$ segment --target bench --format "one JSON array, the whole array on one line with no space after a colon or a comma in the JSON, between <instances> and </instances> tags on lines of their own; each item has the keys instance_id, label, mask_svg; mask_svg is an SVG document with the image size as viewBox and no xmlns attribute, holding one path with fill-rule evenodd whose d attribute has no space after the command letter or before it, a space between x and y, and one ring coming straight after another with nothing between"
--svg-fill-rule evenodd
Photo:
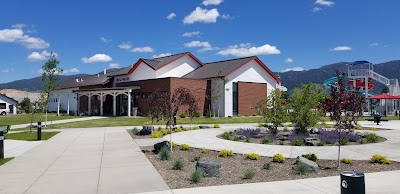
<instances>
[{"instance_id":1,"label":"bench","mask_svg":"<svg viewBox=\"0 0 400 194\"><path fill-rule=\"evenodd\" d=\"M3 133L3 135L8 133L8 132L11 127L10 125L0 125L0 131L4 132Z\"/></svg>"}]
</instances>

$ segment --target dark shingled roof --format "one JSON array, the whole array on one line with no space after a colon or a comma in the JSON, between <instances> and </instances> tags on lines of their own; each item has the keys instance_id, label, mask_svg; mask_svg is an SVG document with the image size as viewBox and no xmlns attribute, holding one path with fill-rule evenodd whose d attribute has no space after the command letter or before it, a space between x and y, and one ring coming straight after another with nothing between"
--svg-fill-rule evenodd
<instances>
[{"instance_id":1,"label":"dark shingled roof","mask_svg":"<svg viewBox=\"0 0 400 194\"><path fill-rule=\"evenodd\" d=\"M94 74L96 75L91 75L79 77L77 77L67 80L60 84L60 89L71 88L86 86L94 85L105 84L109 82L109 74Z\"/></svg>"},{"instance_id":2,"label":"dark shingled roof","mask_svg":"<svg viewBox=\"0 0 400 194\"><path fill-rule=\"evenodd\" d=\"M12 98L7 96L7 95L0 93L0 95L5 97L6 98L15 102L16 102L16 104L20 103L16 100Z\"/></svg>"},{"instance_id":3,"label":"dark shingled roof","mask_svg":"<svg viewBox=\"0 0 400 194\"><path fill-rule=\"evenodd\" d=\"M226 76L244 64L257 57L253 56L250 56L252 57L247 57L241 58L222 61L207 63L193 71L184 76L182 77L184 78L197 79L202 79L218 77L222 77Z\"/></svg>"},{"instance_id":4,"label":"dark shingled roof","mask_svg":"<svg viewBox=\"0 0 400 194\"><path fill-rule=\"evenodd\" d=\"M163 57L156 58L150 59L139 59L138 62L142 61L153 69L156 70L168 64L189 53L190 52L183 52L185 53L181 53L167 56ZM131 69L136 65L139 65L139 63L137 63L133 65L122 69L111 74L108 76L113 76L124 75L128 74Z\"/></svg>"}]
</instances>

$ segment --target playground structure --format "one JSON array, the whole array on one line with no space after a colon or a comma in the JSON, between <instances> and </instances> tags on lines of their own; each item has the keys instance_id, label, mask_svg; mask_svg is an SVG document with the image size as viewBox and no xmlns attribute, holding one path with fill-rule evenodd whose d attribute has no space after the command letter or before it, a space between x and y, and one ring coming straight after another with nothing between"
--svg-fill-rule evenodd
<instances>
[{"instance_id":1,"label":"playground structure","mask_svg":"<svg viewBox=\"0 0 400 194\"><path fill-rule=\"evenodd\" d=\"M375 103L372 103L373 106L370 105L370 101L374 98L371 98L374 94L369 91L374 88L374 81L383 84L389 88L389 94L392 96L400 96L400 89L398 79L389 79L381 75L374 71L374 64L367 61L355 61L355 62L347 64L348 68L348 71L345 78L350 79L348 82L348 91L359 91L362 96L366 97L366 105L364 109L364 115L368 115L372 113L372 112L377 113L394 114L399 111L399 99L385 99L385 103L375 101ZM327 87L337 84L337 77L333 77L325 80L324 85ZM368 64L368 68L364 68L367 66ZM383 105L386 108L382 108Z\"/></svg>"}]
</instances>

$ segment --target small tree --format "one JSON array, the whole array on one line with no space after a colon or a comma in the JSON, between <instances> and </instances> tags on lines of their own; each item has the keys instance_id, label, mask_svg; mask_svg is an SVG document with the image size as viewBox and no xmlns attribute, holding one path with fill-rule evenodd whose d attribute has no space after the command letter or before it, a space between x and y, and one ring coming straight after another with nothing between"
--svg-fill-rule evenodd
<instances>
[{"instance_id":1,"label":"small tree","mask_svg":"<svg viewBox=\"0 0 400 194\"><path fill-rule=\"evenodd\" d=\"M338 81L336 86L331 86L330 93L329 97L326 98L324 106L324 111L330 114L330 119L335 122L335 128L337 132L338 136L337 141L340 141L342 129L352 129L356 124L358 119L362 114L362 108L363 98L358 95L358 91L346 91L345 80L345 74L338 71L336 71ZM339 142L338 147L338 153L337 168L340 169L340 151L341 147Z\"/></svg>"},{"instance_id":2,"label":"small tree","mask_svg":"<svg viewBox=\"0 0 400 194\"><path fill-rule=\"evenodd\" d=\"M321 115L319 112L319 109L322 108L321 100L324 96L322 88L317 85L313 83L303 84L300 88L296 88L290 100L289 107L291 111L289 114L291 122L295 125L296 129L296 133L308 133L308 127L315 126L320 119Z\"/></svg>"},{"instance_id":3,"label":"small tree","mask_svg":"<svg viewBox=\"0 0 400 194\"><path fill-rule=\"evenodd\" d=\"M193 119L198 112L199 108L198 107L198 99L194 98L196 97L190 93L190 95L188 97L188 103L187 101L188 107L187 112L190 119L190 128L192 128L192 123Z\"/></svg>"},{"instance_id":4,"label":"small tree","mask_svg":"<svg viewBox=\"0 0 400 194\"><path fill-rule=\"evenodd\" d=\"M60 79L56 76L63 72L63 68L58 68L57 65L61 62L56 59L56 55L52 52L51 51L50 56L50 57L47 61L42 67L42 72L43 70L42 77L42 90L39 98L40 106L44 108L46 112L46 124L47 122L47 115L49 98L50 94L57 89L57 87L56 82Z\"/></svg>"},{"instance_id":5,"label":"small tree","mask_svg":"<svg viewBox=\"0 0 400 194\"><path fill-rule=\"evenodd\" d=\"M28 97L24 97L24 98L21 102L20 104L21 110L25 112L26 113L31 113L32 109L32 105L30 99Z\"/></svg>"},{"instance_id":6,"label":"small tree","mask_svg":"<svg viewBox=\"0 0 400 194\"><path fill-rule=\"evenodd\" d=\"M161 92L158 89L154 91L150 97L150 104L149 102L150 108L148 112L148 116L151 120L153 128L154 126L154 121L158 122L159 121L163 118L162 117L164 110L164 106L167 102L167 93Z\"/></svg>"},{"instance_id":7,"label":"small tree","mask_svg":"<svg viewBox=\"0 0 400 194\"><path fill-rule=\"evenodd\" d=\"M273 90L270 95L260 101L260 102L256 103L257 110L259 115L262 115L266 123L270 123L273 125L271 126L270 127L271 133L276 134L278 133L278 127L285 121L287 117L287 113L286 109L284 105L284 101L281 97L281 92L278 90Z\"/></svg>"}]
</instances>

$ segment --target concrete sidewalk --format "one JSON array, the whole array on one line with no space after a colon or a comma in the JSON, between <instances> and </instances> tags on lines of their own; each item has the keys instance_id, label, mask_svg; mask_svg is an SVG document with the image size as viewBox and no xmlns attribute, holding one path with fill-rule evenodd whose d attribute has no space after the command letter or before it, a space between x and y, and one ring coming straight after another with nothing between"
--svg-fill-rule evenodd
<instances>
[{"instance_id":1,"label":"concrete sidewalk","mask_svg":"<svg viewBox=\"0 0 400 194\"><path fill-rule=\"evenodd\" d=\"M94 193L131 193L168 190L169 188L160 175L130 136L124 128L93 128L91 129L77 129L65 130L52 138L0 167L0 193L83 193L87 194Z\"/></svg>"},{"instance_id":2,"label":"concrete sidewalk","mask_svg":"<svg viewBox=\"0 0 400 194\"><path fill-rule=\"evenodd\" d=\"M90 117L79 118L69 119L59 120L53 121L49 121L48 120L47 125L58 124L74 122L84 121L91 120L107 118L107 117L90 116ZM31 124L32 123L28 123L26 124L12 125L11 128L11 130L15 129L26 128L30 126ZM44 126L45 123L43 121L42 125ZM33 125L36 125L38 123L33 123Z\"/></svg>"},{"instance_id":3,"label":"concrete sidewalk","mask_svg":"<svg viewBox=\"0 0 400 194\"><path fill-rule=\"evenodd\" d=\"M141 194L205 194L203 193L212 194L237 194L260 193L283 194L290 194L294 193L299 194L336 194L340 193L341 186L340 185L340 176L332 176L334 177L329 177L283 181L272 182L254 183L247 184L225 185L220 186L204 187L181 189L177 189L143 193ZM387 172L369 173L365 174L366 193L371 194L392 194L399 193L400 186L398 184L398 180L400 180L400 171L391 171Z\"/></svg>"},{"instance_id":4,"label":"concrete sidewalk","mask_svg":"<svg viewBox=\"0 0 400 194\"><path fill-rule=\"evenodd\" d=\"M5 141L4 139L4 150L5 158L21 156L20 155L28 151L41 144L44 141L28 141L14 140L10 140L6 139Z\"/></svg>"}]
</instances>

